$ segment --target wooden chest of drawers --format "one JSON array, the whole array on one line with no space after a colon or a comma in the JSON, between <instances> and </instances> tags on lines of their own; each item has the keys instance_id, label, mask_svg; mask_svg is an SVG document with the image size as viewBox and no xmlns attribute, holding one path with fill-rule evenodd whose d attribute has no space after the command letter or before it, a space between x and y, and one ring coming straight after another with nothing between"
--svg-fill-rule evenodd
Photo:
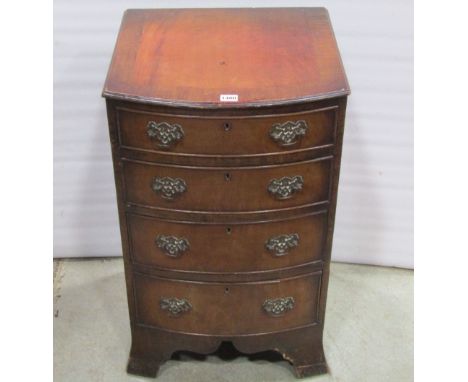
<instances>
[{"instance_id":1,"label":"wooden chest of drawers","mask_svg":"<svg viewBox=\"0 0 468 382\"><path fill-rule=\"evenodd\" d=\"M276 350L293 364L298 377L327 371L322 341L346 102L349 89L326 9L321 8L284 9L129 10L125 13L103 92L106 99L116 185L132 336L128 373L156 376L159 365L179 350L207 353L215 351L223 341L229 341L243 353Z\"/></svg>"}]
</instances>

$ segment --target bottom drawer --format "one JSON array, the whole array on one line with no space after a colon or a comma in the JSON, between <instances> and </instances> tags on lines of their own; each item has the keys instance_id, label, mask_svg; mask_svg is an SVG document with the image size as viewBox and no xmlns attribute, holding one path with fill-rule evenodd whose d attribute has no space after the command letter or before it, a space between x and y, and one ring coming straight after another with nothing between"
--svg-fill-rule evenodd
<instances>
[{"instance_id":1,"label":"bottom drawer","mask_svg":"<svg viewBox=\"0 0 468 382\"><path fill-rule=\"evenodd\" d=\"M317 321L321 272L292 278L261 282L237 283L205 283L186 281L177 281L138 274L134 274L134 282L137 310L137 323L187 333L221 335L240 335L280 331L311 324Z\"/></svg>"}]
</instances>

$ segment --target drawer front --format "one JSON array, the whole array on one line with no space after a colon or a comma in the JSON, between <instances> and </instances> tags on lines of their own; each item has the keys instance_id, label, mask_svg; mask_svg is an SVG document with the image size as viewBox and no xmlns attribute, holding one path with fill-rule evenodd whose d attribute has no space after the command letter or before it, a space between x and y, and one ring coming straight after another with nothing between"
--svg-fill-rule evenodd
<instances>
[{"instance_id":1,"label":"drawer front","mask_svg":"<svg viewBox=\"0 0 468 382\"><path fill-rule=\"evenodd\" d=\"M205 155L252 155L291 151L333 144L335 139L336 107L327 110L261 117L233 117L211 118L192 116L180 116L176 117L119 109L118 114L120 139L121 145L131 148L178 153Z\"/></svg>"},{"instance_id":2,"label":"drawer front","mask_svg":"<svg viewBox=\"0 0 468 382\"><path fill-rule=\"evenodd\" d=\"M250 272L272 270L290 267L322 259L326 227L326 212L289 220L266 223L244 224L195 224L172 222L137 215L129 214L127 220L129 225L132 260L136 263L166 269L200 272Z\"/></svg>"},{"instance_id":3,"label":"drawer front","mask_svg":"<svg viewBox=\"0 0 468 382\"><path fill-rule=\"evenodd\" d=\"M319 274L275 281L252 283L200 283L184 281L175 281L136 274L134 279L138 323L181 332L217 335L238 335L279 331L311 324L317 321L320 283L321 278Z\"/></svg>"},{"instance_id":4,"label":"drawer front","mask_svg":"<svg viewBox=\"0 0 468 382\"><path fill-rule=\"evenodd\" d=\"M173 166L165 166L147 163L128 161L123 161L127 202L144 206L178 210L197 211L212 211L235 212L263 210L271 210L298 206L327 201L329 197L329 185L331 172L332 158L324 159L288 165L261 167L223 168L192 168Z\"/></svg>"}]
</instances>

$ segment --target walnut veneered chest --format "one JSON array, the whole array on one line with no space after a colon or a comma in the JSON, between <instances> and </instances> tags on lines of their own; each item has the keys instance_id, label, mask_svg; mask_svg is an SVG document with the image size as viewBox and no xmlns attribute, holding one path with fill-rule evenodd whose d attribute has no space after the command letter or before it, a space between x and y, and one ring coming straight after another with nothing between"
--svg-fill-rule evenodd
<instances>
[{"instance_id":1,"label":"walnut veneered chest","mask_svg":"<svg viewBox=\"0 0 468 382\"><path fill-rule=\"evenodd\" d=\"M322 341L346 102L349 89L327 12L324 8L256 9L200 9L130 10L125 12L103 93L106 100L116 184L132 336L128 373L155 376L160 364L178 350L211 353L224 341L230 341L242 353L276 350L292 363L298 377L327 371Z\"/></svg>"}]
</instances>

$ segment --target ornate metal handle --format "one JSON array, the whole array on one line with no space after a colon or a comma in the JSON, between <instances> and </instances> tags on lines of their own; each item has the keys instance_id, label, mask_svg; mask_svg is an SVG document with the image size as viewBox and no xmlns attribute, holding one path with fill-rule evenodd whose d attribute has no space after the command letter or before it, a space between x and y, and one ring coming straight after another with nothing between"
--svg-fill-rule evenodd
<instances>
[{"instance_id":1,"label":"ornate metal handle","mask_svg":"<svg viewBox=\"0 0 468 382\"><path fill-rule=\"evenodd\" d=\"M269 132L270 137L277 143L281 146L289 146L293 145L299 141L306 133L308 129L308 124L304 120L300 120L295 122L289 121L282 123L274 124Z\"/></svg>"},{"instance_id":2,"label":"ornate metal handle","mask_svg":"<svg viewBox=\"0 0 468 382\"><path fill-rule=\"evenodd\" d=\"M167 122L163 122L157 123L154 121L149 121L147 125L147 135L152 139L157 141L157 145L162 148L168 148L182 140L184 136L184 132L182 128L179 124L171 124Z\"/></svg>"},{"instance_id":3,"label":"ornate metal handle","mask_svg":"<svg viewBox=\"0 0 468 382\"><path fill-rule=\"evenodd\" d=\"M184 299L172 298L161 298L160 301L160 308L163 310L167 310L170 314L174 316L178 316L183 313L190 311L192 308L192 306L188 301Z\"/></svg>"},{"instance_id":4,"label":"ornate metal handle","mask_svg":"<svg viewBox=\"0 0 468 382\"><path fill-rule=\"evenodd\" d=\"M283 298L269 299L265 300L263 304L263 308L266 313L274 317L277 317L282 315L288 311L294 308L295 301L293 297L281 297Z\"/></svg>"},{"instance_id":5,"label":"ornate metal handle","mask_svg":"<svg viewBox=\"0 0 468 382\"><path fill-rule=\"evenodd\" d=\"M288 177L284 177L279 179L275 179L271 180L268 186L268 191L278 199L282 200L291 198L296 192L301 190L304 184L304 180L303 177L298 175L299 176Z\"/></svg>"},{"instance_id":6,"label":"ornate metal handle","mask_svg":"<svg viewBox=\"0 0 468 382\"><path fill-rule=\"evenodd\" d=\"M158 235L155 240L156 245L162 250L163 250L166 255L170 257L177 258L181 256L185 251L189 249L190 245L188 240L185 238L179 238L174 236L170 236Z\"/></svg>"},{"instance_id":7,"label":"ornate metal handle","mask_svg":"<svg viewBox=\"0 0 468 382\"><path fill-rule=\"evenodd\" d=\"M298 246L299 244L299 236L296 232L292 234L286 234L270 238L266 241L265 245L266 249L273 253L273 255L278 257L282 256L287 255L289 250Z\"/></svg>"},{"instance_id":8,"label":"ornate metal handle","mask_svg":"<svg viewBox=\"0 0 468 382\"><path fill-rule=\"evenodd\" d=\"M181 178L161 177L155 177L152 182L151 186L153 191L161 196L162 198L171 200L183 193L187 190L187 186L185 181Z\"/></svg>"}]
</instances>

